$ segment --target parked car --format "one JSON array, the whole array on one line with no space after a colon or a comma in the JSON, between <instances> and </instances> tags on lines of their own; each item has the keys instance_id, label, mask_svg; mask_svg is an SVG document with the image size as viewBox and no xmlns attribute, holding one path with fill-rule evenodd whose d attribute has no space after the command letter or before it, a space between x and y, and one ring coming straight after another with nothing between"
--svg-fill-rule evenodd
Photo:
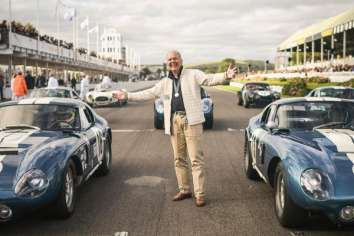
<instances>
[{"instance_id":1,"label":"parked car","mask_svg":"<svg viewBox=\"0 0 354 236\"><path fill-rule=\"evenodd\" d=\"M245 131L244 162L246 176L251 179L262 179L274 188L274 201L275 213L281 225L288 227L300 226L306 223L309 211L322 213L335 223L340 224L354 223L354 145L353 141L354 129L354 101L334 98L294 98L275 101L264 109L260 114L250 119L249 123Z\"/></svg>"},{"instance_id":2,"label":"parked car","mask_svg":"<svg viewBox=\"0 0 354 236\"><path fill-rule=\"evenodd\" d=\"M116 105L121 106L127 104L127 100L123 101L116 98L114 96L115 91L111 89L92 89L87 93L85 97L85 101L91 106L93 107L102 106L112 106Z\"/></svg>"},{"instance_id":3,"label":"parked car","mask_svg":"<svg viewBox=\"0 0 354 236\"><path fill-rule=\"evenodd\" d=\"M307 96L308 97L332 97L348 99L354 99L354 89L350 87L336 86L329 86L327 87L320 87L312 90Z\"/></svg>"},{"instance_id":4,"label":"parked car","mask_svg":"<svg viewBox=\"0 0 354 236\"><path fill-rule=\"evenodd\" d=\"M6 102L0 104L0 221L2 222L14 219L28 211L46 206L51 208L50 212L60 218L67 218L71 216L75 209L77 194L77 188L94 174L101 175L107 175L111 167L111 144L112 140L111 129L108 125L107 121L98 115L86 104L78 100L59 98L36 98L34 99L25 99L18 102Z\"/></svg>"},{"instance_id":5,"label":"parked car","mask_svg":"<svg viewBox=\"0 0 354 236\"><path fill-rule=\"evenodd\" d=\"M80 99L80 98L76 91L71 88L65 87L59 87L55 88L39 88L32 91L31 96L33 98L50 97L67 98Z\"/></svg>"},{"instance_id":6,"label":"parked car","mask_svg":"<svg viewBox=\"0 0 354 236\"><path fill-rule=\"evenodd\" d=\"M272 90L269 85L270 84L259 82L249 82L244 84L241 90L237 92L238 105L242 105L246 108L247 108L251 105L260 105L264 106L280 98L280 93Z\"/></svg>"},{"instance_id":7,"label":"parked car","mask_svg":"<svg viewBox=\"0 0 354 236\"><path fill-rule=\"evenodd\" d=\"M202 100L201 104L205 119L205 121L203 124L203 128L206 129L212 129L213 127L213 113L214 105L212 100L205 90L201 87L201 100ZM163 100L159 98L155 100L154 105L154 127L157 129L163 129L164 127L164 119Z\"/></svg>"}]
</instances>

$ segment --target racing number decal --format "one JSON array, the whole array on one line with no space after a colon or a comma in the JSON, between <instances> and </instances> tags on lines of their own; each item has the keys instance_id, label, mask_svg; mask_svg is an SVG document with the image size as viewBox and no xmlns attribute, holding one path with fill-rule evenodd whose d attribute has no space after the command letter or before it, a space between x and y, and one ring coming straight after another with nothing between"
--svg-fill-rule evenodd
<instances>
[{"instance_id":1,"label":"racing number decal","mask_svg":"<svg viewBox=\"0 0 354 236\"><path fill-rule=\"evenodd\" d=\"M264 134L262 129L260 128L256 129L255 129L252 134L251 137L250 142L251 140L251 146L250 144L251 149L252 161L253 165L256 165L258 157L261 159L261 163L263 164L264 145L260 140L260 139L263 135Z\"/></svg>"},{"instance_id":2,"label":"racing number decal","mask_svg":"<svg viewBox=\"0 0 354 236\"><path fill-rule=\"evenodd\" d=\"M95 154L99 162L101 162L103 158L104 147L104 143L102 138L103 134L101 130L100 129L96 127L92 127L92 130L95 134L96 138L96 142L94 146L93 145L94 151L94 156Z\"/></svg>"}]
</instances>

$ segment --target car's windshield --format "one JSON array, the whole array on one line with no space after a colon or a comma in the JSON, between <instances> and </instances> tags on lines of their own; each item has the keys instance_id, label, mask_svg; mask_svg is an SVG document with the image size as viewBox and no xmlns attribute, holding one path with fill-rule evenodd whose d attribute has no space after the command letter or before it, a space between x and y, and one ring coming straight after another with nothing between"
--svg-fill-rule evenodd
<instances>
[{"instance_id":1,"label":"car's windshield","mask_svg":"<svg viewBox=\"0 0 354 236\"><path fill-rule=\"evenodd\" d=\"M254 83L249 83L251 84L247 84L246 87L247 90L270 90L270 88L268 84Z\"/></svg>"},{"instance_id":2,"label":"car's windshield","mask_svg":"<svg viewBox=\"0 0 354 236\"><path fill-rule=\"evenodd\" d=\"M324 128L353 128L354 124L354 103L348 102L322 102L300 102L291 104L281 105L278 109L275 117L275 121L278 125L279 128L292 129L311 129L319 127Z\"/></svg>"},{"instance_id":3,"label":"car's windshield","mask_svg":"<svg viewBox=\"0 0 354 236\"><path fill-rule=\"evenodd\" d=\"M65 89L59 89L55 88L57 89L40 89L33 91L32 96L33 97L37 98L40 97L55 97L68 98L72 97L70 95L70 91Z\"/></svg>"},{"instance_id":4,"label":"car's windshield","mask_svg":"<svg viewBox=\"0 0 354 236\"><path fill-rule=\"evenodd\" d=\"M329 88L325 88L327 89L321 89L320 94L321 97L334 97L348 99L354 99L354 89L349 88L341 89Z\"/></svg>"},{"instance_id":5,"label":"car's windshield","mask_svg":"<svg viewBox=\"0 0 354 236\"><path fill-rule=\"evenodd\" d=\"M51 130L74 129L80 129L80 120L77 108L72 107L63 105L44 105L16 105L0 107L0 129L8 129L15 128L20 126L22 127L31 126L38 127L43 130Z\"/></svg>"}]
</instances>

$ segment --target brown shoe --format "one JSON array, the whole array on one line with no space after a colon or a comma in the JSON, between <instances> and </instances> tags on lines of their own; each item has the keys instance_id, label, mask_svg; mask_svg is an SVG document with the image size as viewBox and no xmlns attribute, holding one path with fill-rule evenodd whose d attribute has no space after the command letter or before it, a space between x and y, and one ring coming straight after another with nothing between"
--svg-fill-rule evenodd
<instances>
[{"instance_id":1,"label":"brown shoe","mask_svg":"<svg viewBox=\"0 0 354 236\"><path fill-rule=\"evenodd\" d=\"M198 207L202 207L206 205L206 202L204 197L196 197L195 202L196 206Z\"/></svg>"},{"instance_id":2,"label":"brown shoe","mask_svg":"<svg viewBox=\"0 0 354 236\"><path fill-rule=\"evenodd\" d=\"M178 193L174 196L172 200L175 201L180 201L185 199L193 197L192 196L192 194L190 192L186 193L180 192Z\"/></svg>"}]
</instances>

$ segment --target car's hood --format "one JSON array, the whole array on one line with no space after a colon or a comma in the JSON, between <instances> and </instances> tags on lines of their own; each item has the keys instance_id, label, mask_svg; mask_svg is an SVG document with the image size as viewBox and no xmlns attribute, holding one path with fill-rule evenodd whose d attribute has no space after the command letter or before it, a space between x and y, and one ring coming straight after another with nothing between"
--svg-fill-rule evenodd
<instances>
[{"instance_id":1,"label":"car's hood","mask_svg":"<svg viewBox=\"0 0 354 236\"><path fill-rule=\"evenodd\" d=\"M60 149L59 146L66 147L64 142L62 141L65 136L62 132L29 130L9 130L0 132L0 190L11 190L14 186L19 178L28 170L37 167L39 161L43 162L44 161L40 158L46 155L55 156Z\"/></svg>"},{"instance_id":2,"label":"car's hood","mask_svg":"<svg viewBox=\"0 0 354 236\"><path fill-rule=\"evenodd\" d=\"M112 97L112 96L114 92L114 91L101 92L99 91L92 91L94 92L90 92L86 95L90 95L94 97L104 96L107 97Z\"/></svg>"},{"instance_id":3,"label":"car's hood","mask_svg":"<svg viewBox=\"0 0 354 236\"><path fill-rule=\"evenodd\" d=\"M308 163L311 168L318 168L329 174L335 185L336 191L337 191L344 195L354 195L354 188L349 188L354 182L354 131L347 129L316 129L315 131L299 132L291 132L288 138L318 150L314 155L309 155L308 159Z\"/></svg>"}]
</instances>

